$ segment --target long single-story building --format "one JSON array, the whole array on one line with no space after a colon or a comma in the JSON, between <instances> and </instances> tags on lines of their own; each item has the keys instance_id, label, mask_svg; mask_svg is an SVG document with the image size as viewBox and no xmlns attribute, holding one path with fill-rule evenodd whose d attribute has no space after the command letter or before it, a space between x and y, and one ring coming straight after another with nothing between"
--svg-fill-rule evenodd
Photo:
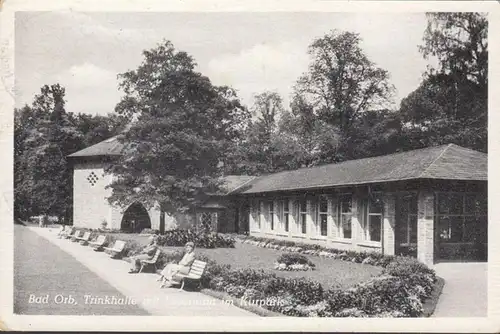
<instances>
[{"instance_id":1,"label":"long single-story building","mask_svg":"<svg viewBox=\"0 0 500 334\"><path fill-rule=\"evenodd\" d=\"M386 254L403 254L413 256L427 264L443 261L487 260L487 154L449 144L439 146L315 167L282 172L257 177L239 176L227 176L227 192L211 199L204 205L188 216L169 217L167 229L173 226L195 226L211 224L214 230L222 232L241 232L256 236L316 244L337 249L380 252ZM141 204L137 202L128 208L112 208L105 199L110 190L104 188L112 179L112 175L103 175L103 166L110 156L119 154L121 148L116 140L108 140L71 155L74 160L74 225L98 227L104 216L110 223L109 228L127 228L127 210L137 211ZM149 216L150 222L143 225L158 228L160 214L157 209L143 210L141 217Z\"/></svg>"}]
</instances>

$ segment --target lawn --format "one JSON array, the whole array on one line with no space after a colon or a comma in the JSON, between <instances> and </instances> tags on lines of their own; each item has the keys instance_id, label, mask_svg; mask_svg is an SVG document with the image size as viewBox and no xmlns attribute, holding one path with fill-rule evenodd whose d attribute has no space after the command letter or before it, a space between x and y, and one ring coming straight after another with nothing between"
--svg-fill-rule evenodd
<instances>
[{"instance_id":1,"label":"lawn","mask_svg":"<svg viewBox=\"0 0 500 334\"><path fill-rule=\"evenodd\" d=\"M308 278L318 280L324 287L333 287L336 285L341 288L346 288L368 280L372 277L380 275L382 268L374 266L315 256L307 256L316 266L316 270L312 271L279 271L274 269L274 264L279 255L283 253L282 251L254 246L252 245L236 242L235 248L225 248L207 249L199 248L195 249L196 254L203 255L208 257L221 264L228 264L235 268L245 268L262 269L270 271L281 277ZM133 240L144 245L148 243L148 236L144 235L121 233L112 233L113 237L124 241ZM166 252L172 252L176 250L182 250L182 247L161 247Z\"/></svg>"}]
</instances>

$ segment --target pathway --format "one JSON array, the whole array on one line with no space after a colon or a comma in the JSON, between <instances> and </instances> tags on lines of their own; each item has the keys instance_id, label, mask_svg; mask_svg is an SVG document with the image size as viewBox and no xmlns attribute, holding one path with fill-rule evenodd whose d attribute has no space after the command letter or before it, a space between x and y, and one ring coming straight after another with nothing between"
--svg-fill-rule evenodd
<instances>
[{"instance_id":1,"label":"pathway","mask_svg":"<svg viewBox=\"0 0 500 334\"><path fill-rule=\"evenodd\" d=\"M446 281L433 317L487 317L487 263L437 263L434 267L438 276L442 277Z\"/></svg>"},{"instance_id":2,"label":"pathway","mask_svg":"<svg viewBox=\"0 0 500 334\"><path fill-rule=\"evenodd\" d=\"M20 225L14 225L15 240L14 257L14 313L29 315L39 314L50 315L148 315L145 310L135 305L120 305L116 304L104 305L91 305L89 297L85 298L86 295L97 295L114 296L118 300L126 297L105 281L89 270L74 258L35 233Z\"/></svg>"},{"instance_id":3,"label":"pathway","mask_svg":"<svg viewBox=\"0 0 500 334\"><path fill-rule=\"evenodd\" d=\"M190 316L258 316L252 313L210 296L197 292L180 291L174 288L160 289L156 274L127 274L130 264L124 261L110 259L108 255L102 252L95 252L89 247L80 245L65 239L58 239L56 235L57 229L32 227L27 227L73 257L98 276L107 282L122 294L135 301L152 315ZM106 297L98 295L95 291L96 297Z\"/></svg>"}]
</instances>

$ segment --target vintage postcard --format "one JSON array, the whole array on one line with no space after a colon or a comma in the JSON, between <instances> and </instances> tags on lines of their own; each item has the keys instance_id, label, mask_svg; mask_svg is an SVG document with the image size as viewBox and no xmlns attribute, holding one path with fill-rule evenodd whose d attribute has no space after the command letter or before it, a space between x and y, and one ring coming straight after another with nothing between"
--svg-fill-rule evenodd
<instances>
[{"instance_id":1,"label":"vintage postcard","mask_svg":"<svg viewBox=\"0 0 500 334\"><path fill-rule=\"evenodd\" d=\"M3 328L21 330L230 330L403 331L490 332L499 330L498 257L495 163L497 148L500 5L494 2L379 2L303 1L298 2L188 1L166 5L159 2L55 2L8 1L3 3L1 36L2 106L1 148L4 167L2 178L2 306L0 316Z\"/></svg>"}]
</instances>

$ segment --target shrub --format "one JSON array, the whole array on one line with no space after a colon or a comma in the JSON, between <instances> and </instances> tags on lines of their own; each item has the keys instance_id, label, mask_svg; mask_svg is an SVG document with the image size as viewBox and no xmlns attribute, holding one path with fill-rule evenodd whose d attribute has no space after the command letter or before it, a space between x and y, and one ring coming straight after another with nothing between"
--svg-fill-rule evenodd
<instances>
[{"instance_id":1,"label":"shrub","mask_svg":"<svg viewBox=\"0 0 500 334\"><path fill-rule=\"evenodd\" d=\"M289 266L293 264L306 264L310 266L311 267L315 267L315 264L311 261L305 256L301 254L295 253L284 253L279 256L277 260L278 263L283 263Z\"/></svg>"},{"instance_id":2,"label":"shrub","mask_svg":"<svg viewBox=\"0 0 500 334\"><path fill-rule=\"evenodd\" d=\"M435 272L424 264L413 258L397 257L385 267L383 273L388 275L395 276L401 276L406 277L416 273L422 274L426 274L430 275L435 276Z\"/></svg>"},{"instance_id":3,"label":"shrub","mask_svg":"<svg viewBox=\"0 0 500 334\"><path fill-rule=\"evenodd\" d=\"M233 237L213 232L198 232L191 230L173 230L167 231L164 235L160 236L158 241L159 245L172 246L184 246L188 242L195 242L196 247L203 248L234 248L235 239Z\"/></svg>"}]
</instances>

